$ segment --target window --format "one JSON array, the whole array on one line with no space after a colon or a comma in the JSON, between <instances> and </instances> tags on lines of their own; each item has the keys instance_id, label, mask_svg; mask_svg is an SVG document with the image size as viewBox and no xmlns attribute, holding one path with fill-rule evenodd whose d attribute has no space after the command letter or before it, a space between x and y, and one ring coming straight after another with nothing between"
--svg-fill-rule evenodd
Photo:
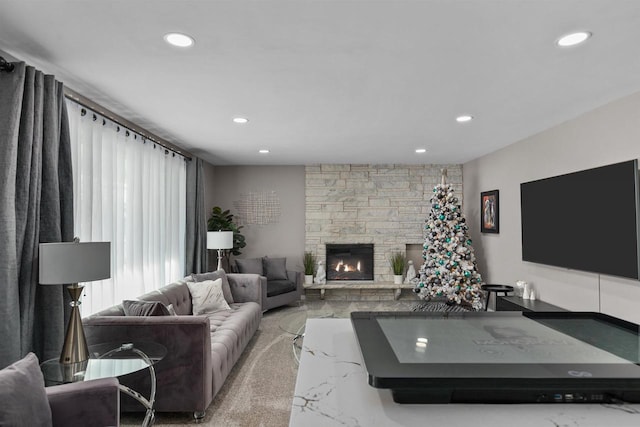
<instances>
[{"instance_id":1,"label":"window","mask_svg":"<svg viewBox=\"0 0 640 427\"><path fill-rule=\"evenodd\" d=\"M69 117L73 170L75 235L82 241L110 241L112 249L112 279L88 283L82 301L81 311L84 317L127 299L133 299L182 277L184 273L186 205L186 167L184 158L100 116L72 101L67 100Z\"/></svg>"}]
</instances>

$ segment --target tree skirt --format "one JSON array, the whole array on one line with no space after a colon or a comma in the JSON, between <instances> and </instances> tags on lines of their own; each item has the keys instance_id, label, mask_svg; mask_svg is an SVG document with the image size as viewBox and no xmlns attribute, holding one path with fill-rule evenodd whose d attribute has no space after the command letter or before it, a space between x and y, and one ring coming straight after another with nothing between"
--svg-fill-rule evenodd
<instances>
[{"instance_id":1,"label":"tree skirt","mask_svg":"<svg viewBox=\"0 0 640 427\"><path fill-rule=\"evenodd\" d=\"M454 304L447 304L446 302L436 301L426 301L416 304L412 309L412 311L435 311L458 312L462 312L473 311L468 308L460 305Z\"/></svg>"}]
</instances>

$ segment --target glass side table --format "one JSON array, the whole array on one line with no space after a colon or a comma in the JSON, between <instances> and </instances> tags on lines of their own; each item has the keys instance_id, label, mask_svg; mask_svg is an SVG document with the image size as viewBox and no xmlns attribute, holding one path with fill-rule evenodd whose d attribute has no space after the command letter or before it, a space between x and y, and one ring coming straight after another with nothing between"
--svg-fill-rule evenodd
<instances>
[{"instance_id":1,"label":"glass side table","mask_svg":"<svg viewBox=\"0 0 640 427\"><path fill-rule=\"evenodd\" d=\"M155 401L156 387L156 379L154 365L164 358L167 352L166 348L162 344L151 342L132 342L128 343L106 343L89 346L89 360L73 364L61 364L57 358L48 360L41 364L41 369L48 385L58 384L112 377L117 377L147 369L149 370L151 382L150 394L148 399L138 392L124 385L119 385L121 391L137 400L145 407L146 411L142 426L146 427L152 425L155 417L153 407Z\"/></svg>"}]
</instances>

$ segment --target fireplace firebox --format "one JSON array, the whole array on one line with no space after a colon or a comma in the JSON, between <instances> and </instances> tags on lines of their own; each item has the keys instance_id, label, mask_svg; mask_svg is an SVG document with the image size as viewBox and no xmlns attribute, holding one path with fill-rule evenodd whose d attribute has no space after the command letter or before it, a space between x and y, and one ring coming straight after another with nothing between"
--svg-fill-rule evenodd
<instances>
[{"instance_id":1,"label":"fireplace firebox","mask_svg":"<svg viewBox=\"0 0 640 427\"><path fill-rule=\"evenodd\" d=\"M360 280L367 281L372 281L374 276L373 271L374 264L373 259L373 244L326 244L326 272L328 281L337 281L342 280L351 281Z\"/></svg>"}]
</instances>

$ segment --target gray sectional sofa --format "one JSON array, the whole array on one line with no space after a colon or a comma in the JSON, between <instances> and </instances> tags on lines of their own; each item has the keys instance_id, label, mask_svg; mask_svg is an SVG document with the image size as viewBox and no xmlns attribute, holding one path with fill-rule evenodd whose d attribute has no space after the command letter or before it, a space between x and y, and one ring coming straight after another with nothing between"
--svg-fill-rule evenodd
<instances>
[{"instance_id":1,"label":"gray sectional sofa","mask_svg":"<svg viewBox=\"0 0 640 427\"><path fill-rule=\"evenodd\" d=\"M158 301L167 306L172 305L177 316L125 316L123 305L117 305L83 319L88 345L109 342L123 342L149 341L159 343L167 347L167 355L155 365L157 384L155 410L162 412L193 412L196 419L202 418L205 411L221 388L225 380L259 326L262 316L262 283L259 276L251 274L226 274L234 302L229 304L230 309L204 315L193 316L191 298L187 283L195 280L190 276L137 298L143 301ZM147 370L118 378L120 382L148 397L150 388L149 374ZM122 396L122 407L124 411L143 411L142 405L127 396Z\"/></svg>"}]
</instances>

